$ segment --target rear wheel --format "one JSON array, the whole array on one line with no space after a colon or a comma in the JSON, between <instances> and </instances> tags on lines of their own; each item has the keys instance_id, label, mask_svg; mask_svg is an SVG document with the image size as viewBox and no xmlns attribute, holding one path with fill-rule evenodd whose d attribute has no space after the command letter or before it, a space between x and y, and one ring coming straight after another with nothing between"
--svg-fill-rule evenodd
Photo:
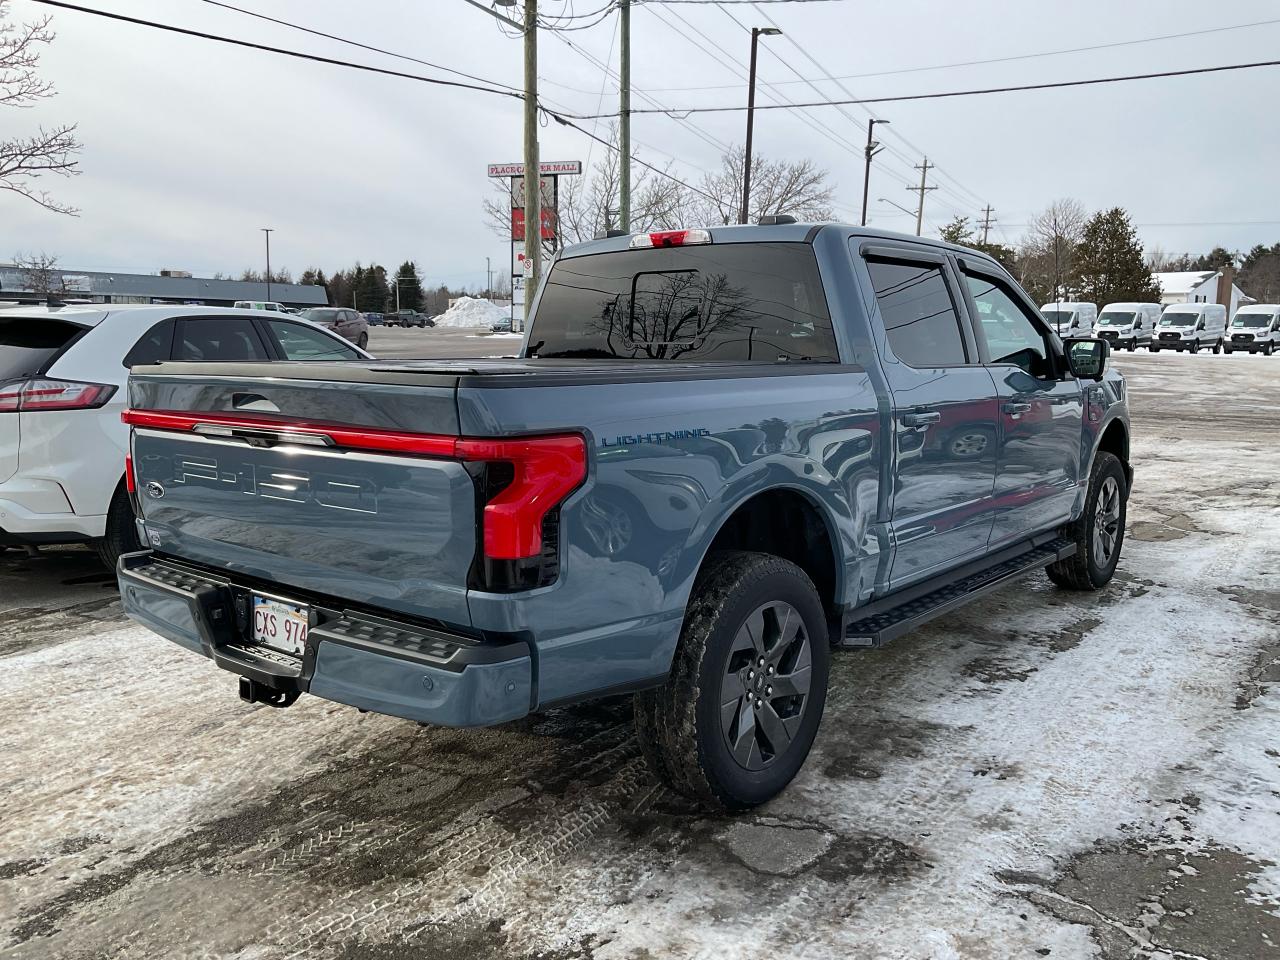
<instances>
[{"instance_id":1,"label":"rear wheel","mask_svg":"<svg viewBox=\"0 0 1280 960\"><path fill-rule=\"evenodd\" d=\"M1128 490L1126 475L1120 460L1108 452L1098 451L1092 468L1088 492L1081 517L1067 528L1066 533L1076 544L1075 554L1046 568L1049 578L1060 587L1077 590L1098 590L1112 578L1119 559L1124 536Z\"/></svg>"},{"instance_id":2,"label":"rear wheel","mask_svg":"<svg viewBox=\"0 0 1280 960\"><path fill-rule=\"evenodd\" d=\"M1216 355L1220 353L1223 348L1223 341L1220 339L1215 342L1213 349L1213 353Z\"/></svg>"},{"instance_id":3,"label":"rear wheel","mask_svg":"<svg viewBox=\"0 0 1280 960\"><path fill-rule=\"evenodd\" d=\"M358 336L357 345L362 350L367 348L369 338L367 332L363 332Z\"/></svg>"},{"instance_id":4,"label":"rear wheel","mask_svg":"<svg viewBox=\"0 0 1280 960\"><path fill-rule=\"evenodd\" d=\"M658 778L678 792L711 808L744 809L767 801L784 789L801 767L815 738L825 703L830 651L823 606L809 577L791 562L763 553L727 552L711 555L697 579L668 681L664 686L635 695L635 723L641 749Z\"/></svg>"},{"instance_id":5,"label":"rear wheel","mask_svg":"<svg viewBox=\"0 0 1280 960\"><path fill-rule=\"evenodd\" d=\"M96 544L96 549L103 563L111 569L115 568L121 554L142 550L143 546L137 532L133 510L123 482L117 488L108 510L105 535Z\"/></svg>"}]
</instances>

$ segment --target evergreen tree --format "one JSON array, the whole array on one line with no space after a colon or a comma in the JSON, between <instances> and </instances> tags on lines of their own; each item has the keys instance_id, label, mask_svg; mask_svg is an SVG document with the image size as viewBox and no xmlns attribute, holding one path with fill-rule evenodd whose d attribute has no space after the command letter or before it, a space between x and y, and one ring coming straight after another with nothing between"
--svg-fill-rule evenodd
<instances>
[{"instance_id":1,"label":"evergreen tree","mask_svg":"<svg viewBox=\"0 0 1280 960\"><path fill-rule=\"evenodd\" d=\"M1209 254L1193 259L1187 269L1197 271L1216 271L1228 266L1233 266L1238 256L1220 245L1214 247Z\"/></svg>"},{"instance_id":2,"label":"evergreen tree","mask_svg":"<svg viewBox=\"0 0 1280 960\"><path fill-rule=\"evenodd\" d=\"M1243 259L1238 279L1239 286L1250 296L1264 303L1274 303L1280 300L1280 242L1268 247L1262 244L1255 245Z\"/></svg>"},{"instance_id":3,"label":"evergreen tree","mask_svg":"<svg viewBox=\"0 0 1280 960\"><path fill-rule=\"evenodd\" d=\"M1085 225L1082 239L1076 254L1076 264L1082 300L1100 305L1120 301L1159 301L1160 289L1145 265L1141 244L1129 216L1121 207L1095 213Z\"/></svg>"},{"instance_id":4,"label":"evergreen tree","mask_svg":"<svg viewBox=\"0 0 1280 960\"><path fill-rule=\"evenodd\" d=\"M399 287L399 304L401 308L422 311L424 303L424 296L420 279L417 272L416 265L413 261L406 261L398 269L392 287L392 303L395 303L395 286Z\"/></svg>"},{"instance_id":5,"label":"evergreen tree","mask_svg":"<svg viewBox=\"0 0 1280 960\"><path fill-rule=\"evenodd\" d=\"M946 242L966 246L974 246L975 237L968 218L957 214L950 222L939 230L940 239Z\"/></svg>"},{"instance_id":6,"label":"evergreen tree","mask_svg":"<svg viewBox=\"0 0 1280 960\"><path fill-rule=\"evenodd\" d=\"M387 303L387 290L385 270L375 264L371 264L369 268L362 270L358 267L354 285L359 305L358 309L364 312L385 312Z\"/></svg>"}]
</instances>

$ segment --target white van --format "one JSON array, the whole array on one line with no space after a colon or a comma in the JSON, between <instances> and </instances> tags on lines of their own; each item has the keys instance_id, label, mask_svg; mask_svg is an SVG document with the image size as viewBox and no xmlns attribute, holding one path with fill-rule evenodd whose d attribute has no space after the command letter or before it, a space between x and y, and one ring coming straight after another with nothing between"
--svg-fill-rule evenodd
<instances>
[{"instance_id":1,"label":"white van","mask_svg":"<svg viewBox=\"0 0 1280 960\"><path fill-rule=\"evenodd\" d=\"M1239 308L1231 322L1229 338L1224 346L1224 353L1236 351L1260 352L1269 356L1280 347L1280 304L1251 304Z\"/></svg>"},{"instance_id":2,"label":"white van","mask_svg":"<svg viewBox=\"0 0 1280 960\"><path fill-rule=\"evenodd\" d=\"M1150 351L1154 353L1162 349L1185 350L1195 354L1202 346L1211 346L1215 354L1220 352L1225 342L1227 313L1225 305L1213 303L1181 303L1167 306L1161 317L1156 338L1152 340Z\"/></svg>"},{"instance_id":3,"label":"white van","mask_svg":"<svg viewBox=\"0 0 1280 960\"><path fill-rule=\"evenodd\" d=\"M1159 303L1129 302L1107 304L1102 310L1097 320L1097 333L1100 338L1107 339L1115 350L1125 346L1131 353L1139 346L1150 346L1154 330L1161 316L1162 308Z\"/></svg>"},{"instance_id":4,"label":"white van","mask_svg":"<svg viewBox=\"0 0 1280 960\"><path fill-rule=\"evenodd\" d=\"M1091 303L1071 302L1055 302L1046 304L1041 307L1041 314L1061 338L1074 337L1087 337L1092 335L1097 315L1096 305Z\"/></svg>"},{"instance_id":5,"label":"white van","mask_svg":"<svg viewBox=\"0 0 1280 960\"><path fill-rule=\"evenodd\" d=\"M233 306L237 309L245 309L260 310L284 313L291 312L282 304L277 302L255 301L236 301Z\"/></svg>"}]
</instances>

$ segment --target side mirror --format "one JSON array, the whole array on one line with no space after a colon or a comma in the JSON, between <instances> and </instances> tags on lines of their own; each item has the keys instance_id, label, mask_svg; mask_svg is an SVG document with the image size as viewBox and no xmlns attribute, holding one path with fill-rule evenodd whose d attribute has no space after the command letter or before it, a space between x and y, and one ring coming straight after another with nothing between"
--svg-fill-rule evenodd
<instances>
[{"instance_id":1,"label":"side mirror","mask_svg":"<svg viewBox=\"0 0 1280 960\"><path fill-rule=\"evenodd\" d=\"M1103 339L1089 338L1069 339L1064 343L1068 368L1077 379L1088 379L1100 381L1103 377L1110 350L1109 342Z\"/></svg>"}]
</instances>

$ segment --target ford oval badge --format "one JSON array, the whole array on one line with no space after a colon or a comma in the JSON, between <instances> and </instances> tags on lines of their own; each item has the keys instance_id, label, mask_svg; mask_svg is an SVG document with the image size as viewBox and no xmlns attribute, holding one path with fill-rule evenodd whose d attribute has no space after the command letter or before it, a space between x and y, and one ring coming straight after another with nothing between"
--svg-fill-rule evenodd
<instances>
[{"instance_id":1,"label":"ford oval badge","mask_svg":"<svg viewBox=\"0 0 1280 960\"><path fill-rule=\"evenodd\" d=\"M152 481L147 484L146 489L149 496L155 499L163 498L165 491L163 487L160 483Z\"/></svg>"}]
</instances>

